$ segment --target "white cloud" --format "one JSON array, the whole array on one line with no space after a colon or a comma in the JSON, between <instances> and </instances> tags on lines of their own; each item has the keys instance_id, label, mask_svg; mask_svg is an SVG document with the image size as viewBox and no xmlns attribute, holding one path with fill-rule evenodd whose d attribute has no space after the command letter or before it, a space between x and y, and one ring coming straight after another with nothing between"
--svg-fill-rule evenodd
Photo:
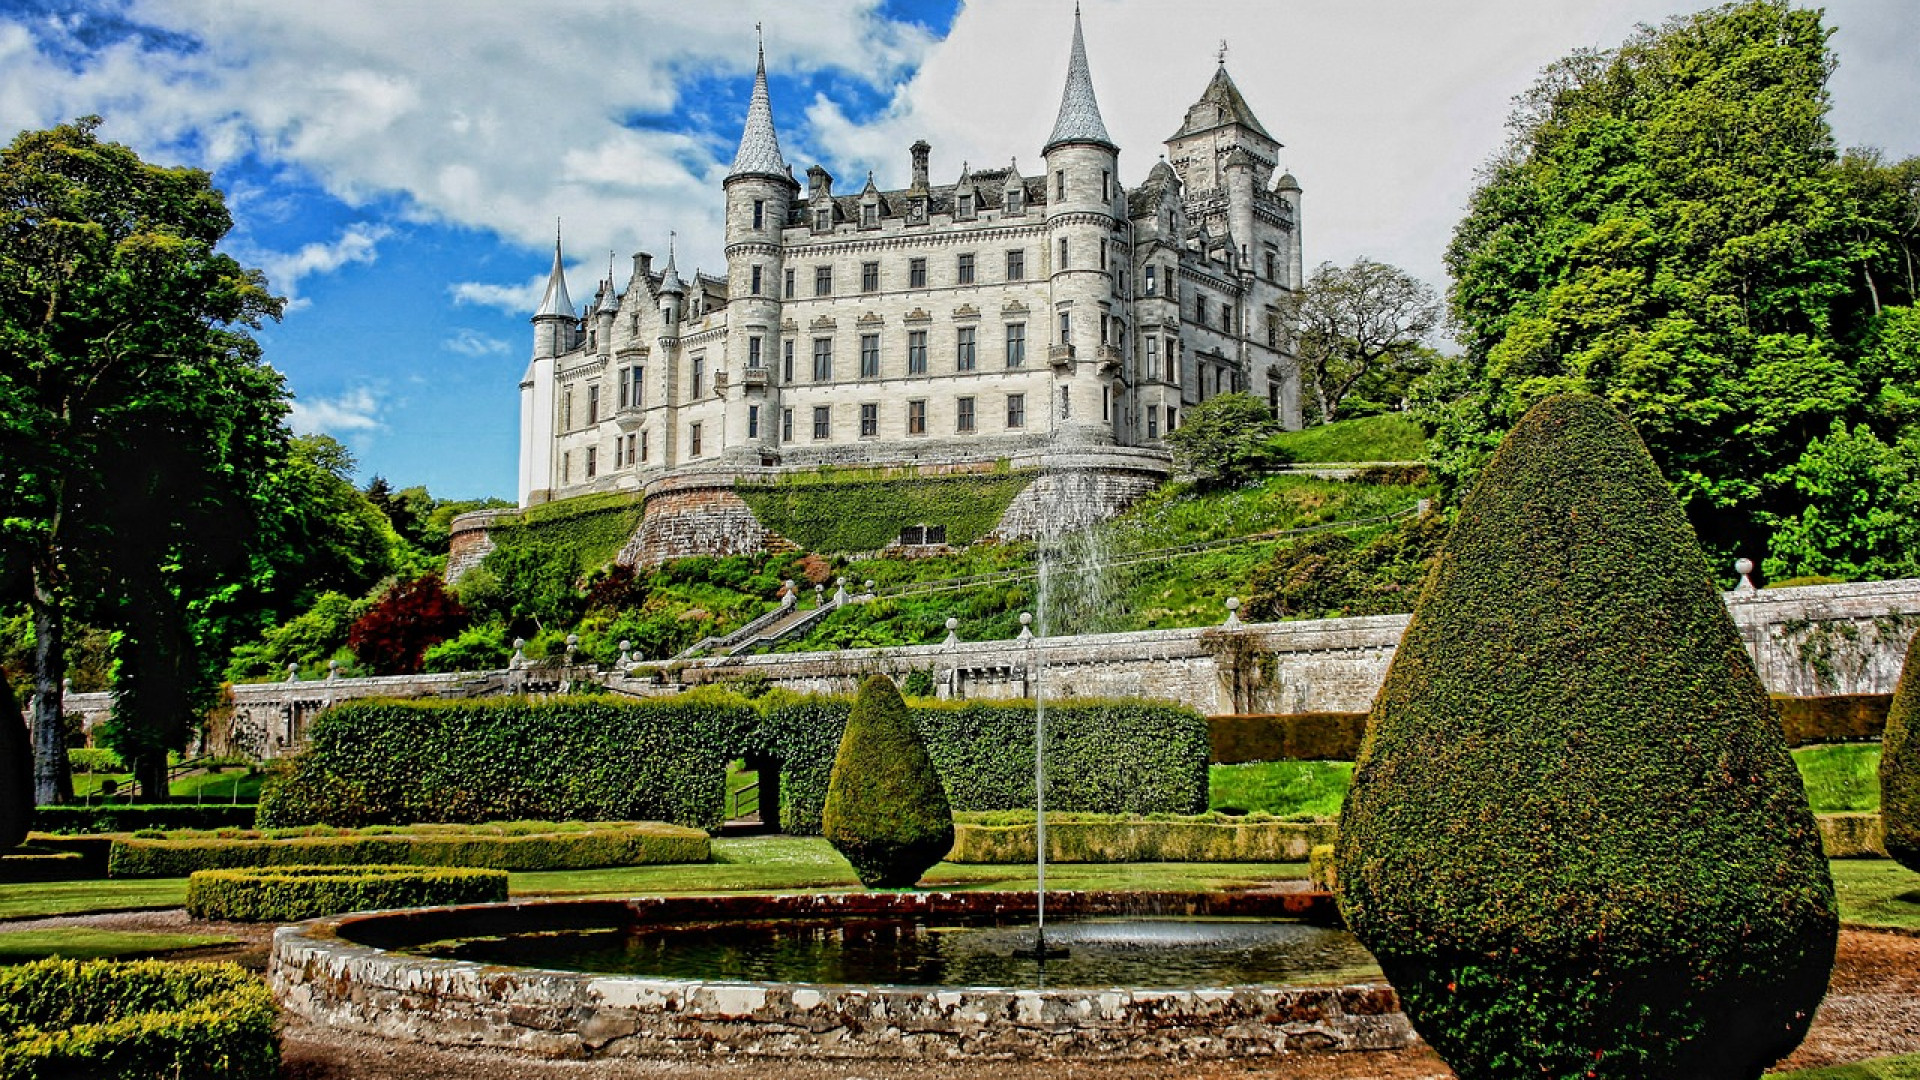
<instances>
[{"instance_id":1,"label":"white cloud","mask_svg":"<svg viewBox=\"0 0 1920 1080\"><path fill-rule=\"evenodd\" d=\"M477 358L492 355L504 355L510 352L510 346L503 340L481 333L470 328L461 328L451 337L442 341L442 347L449 351L465 356Z\"/></svg>"},{"instance_id":2,"label":"white cloud","mask_svg":"<svg viewBox=\"0 0 1920 1080\"><path fill-rule=\"evenodd\" d=\"M371 388L365 386L352 389L334 398L315 398L310 400L295 396L288 419L289 426L297 433L341 435L370 432L384 427L381 417L383 406Z\"/></svg>"},{"instance_id":3,"label":"white cloud","mask_svg":"<svg viewBox=\"0 0 1920 1080\"><path fill-rule=\"evenodd\" d=\"M508 285L471 281L458 282L449 287L449 291L456 303L490 307L512 314L526 315L536 310L540 303L547 280L544 274L515 285Z\"/></svg>"},{"instance_id":4,"label":"white cloud","mask_svg":"<svg viewBox=\"0 0 1920 1080\"><path fill-rule=\"evenodd\" d=\"M392 232L388 226L365 223L350 224L332 243L312 242L293 252L251 251L246 253L246 260L261 267L266 274L270 287L290 297L286 308L291 311L307 306L309 302L297 294L303 279L315 273L330 273L350 264L370 264L377 259L377 244Z\"/></svg>"}]
</instances>

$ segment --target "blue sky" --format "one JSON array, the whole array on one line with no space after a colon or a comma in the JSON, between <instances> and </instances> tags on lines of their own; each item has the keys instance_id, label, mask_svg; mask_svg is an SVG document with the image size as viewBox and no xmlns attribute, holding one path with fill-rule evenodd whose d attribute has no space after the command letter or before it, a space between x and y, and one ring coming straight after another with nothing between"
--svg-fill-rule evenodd
<instances>
[{"instance_id":1,"label":"blue sky","mask_svg":"<svg viewBox=\"0 0 1920 1080\"><path fill-rule=\"evenodd\" d=\"M935 180L956 179L963 163L1036 169L1064 74L1073 5L1062 0L548 0L532 5L494 0L0 0L0 135L98 112L106 135L156 161L208 167L229 195L237 226L227 245L292 299L285 319L260 335L296 393L296 426L333 433L356 451L362 471L451 496L513 495L519 380L557 216L562 219L572 297L586 303L614 251L614 278L623 289L635 249L662 255L674 229L682 269L719 269L720 188L750 91L756 21L764 24L775 114L785 155L798 172L820 161L845 185L904 185L910 142L931 141ZM1507 104L1544 64L1577 47L1616 44L1634 25L1682 10L1675 0L1366 0L1311 6L1292 0L1083 0L1093 79L1128 182L1139 182L1209 77L1223 38L1234 77L1304 185L1307 262L1384 258L1444 287L1439 255L1471 189L1473 169L1498 147ZM1897 156L1920 154L1920 5L1907 0L1834 0L1826 5L1835 32L1834 125L1842 145L1877 145Z\"/></svg>"}]
</instances>

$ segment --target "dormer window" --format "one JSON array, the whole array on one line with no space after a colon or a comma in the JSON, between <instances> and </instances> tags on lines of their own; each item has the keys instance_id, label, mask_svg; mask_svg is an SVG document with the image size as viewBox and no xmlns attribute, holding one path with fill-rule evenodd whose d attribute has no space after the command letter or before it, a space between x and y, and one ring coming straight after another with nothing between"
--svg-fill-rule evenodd
<instances>
[{"instance_id":1,"label":"dormer window","mask_svg":"<svg viewBox=\"0 0 1920 1080\"><path fill-rule=\"evenodd\" d=\"M1024 213L1024 192L1020 189L1016 188L1008 190L1005 194L1005 213L1012 215L1016 215Z\"/></svg>"},{"instance_id":2,"label":"dormer window","mask_svg":"<svg viewBox=\"0 0 1920 1080\"><path fill-rule=\"evenodd\" d=\"M957 216L964 218L971 218L974 214L974 196L970 193L963 193L958 197Z\"/></svg>"},{"instance_id":3,"label":"dormer window","mask_svg":"<svg viewBox=\"0 0 1920 1080\"><path fill-rule=\"evenodd\" d=\"M879 224L879 205L870 203L862 206L862 228L876 228Z\"/></svg>"},{"instance_id":4,"label":"dormer window","mask_svg":"<svg viewBox=\"0 0 1920 1080\"><path fill-rule=\"evenodd\" d=\"M824 206L815 211L814 229L821 232L830 231L833 225L833 214L830 206Z\"/></svg>"}]
</instances>

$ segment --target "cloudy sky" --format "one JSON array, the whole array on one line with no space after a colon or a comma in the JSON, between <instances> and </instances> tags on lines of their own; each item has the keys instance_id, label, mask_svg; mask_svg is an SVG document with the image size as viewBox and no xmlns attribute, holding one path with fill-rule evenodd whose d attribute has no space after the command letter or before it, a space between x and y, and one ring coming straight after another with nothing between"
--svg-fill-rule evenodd
<instances>
[{"instance_id":1,"label":"cloudy sky","mask_svg":"<svg viewBox=\"0 0 1920 1080\"><path fill-rule=\"evenodd\" d=\"M238 225L227 246L292 299L286 319L261 336L297 395L295 426L334 433L356 450L362 471L454 496L513 495L518 385L557 218L563 225L572 296L584 304L613 254L621 288L635 249L661 253L676 230L681 270L720 268L720 180L731 160L752 79L755 22L763 22L778 133L796 173L817 161L855 188L871 169L882 187L905 186L910 142L930 141L936 181L956 180L964 162L1037 171L1064 75L1073 8L1066 0L175 0L0 0L0 135L97 112L105 134L155 161L207 167L227 192ZM1576 47L1616 45L1636 25L1687 10L1691 0L1083 0L1094 86L1129 184L1141 180L1211 75L1224 38L1229 69L1304 187L1308 264L1367 256L1398 264L1444 289L1441 252L1472 188L1474 170L1499 145L1508 104L1542 66ZM1920 7L1914 0L1832 0L1834 129L1841 145L1876 145L1899 157L1920 153Z\"/></svg>"}]
</instances>

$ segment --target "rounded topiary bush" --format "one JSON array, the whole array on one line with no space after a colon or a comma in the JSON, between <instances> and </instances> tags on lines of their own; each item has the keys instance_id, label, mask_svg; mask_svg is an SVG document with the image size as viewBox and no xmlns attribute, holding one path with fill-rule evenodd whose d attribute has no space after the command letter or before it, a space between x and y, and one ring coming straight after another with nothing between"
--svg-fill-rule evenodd
<instances>
[{"instance_id":1,"label":"rounded topiary bush","mask_svg":"<svg viewBox=\"0 0 1920 1080\"><path fill-rule=\"evenodd\" d=\"M835 757L822 814L822 833L852 865L860 881L868 887L908 888L952 849L955 835L951 808L940 779L910 718L904 701L889 677L873 674L862 683Z\"/></svg>"},{"instance_id":2,"label":"rounded topiary bush","mask_svg":"<svg viewBox=\"0 0 1920 1080\"><path fill-rule=\"evenodd\" d=\"M1825 990L1837 935L1837 906L1815 823L1773 711L1683 515L1636 434L1613 408L1595 397L1557 397L1538 404L1512 430L1461 507L1376 700L1340 824L1336 855L1341 911L1392 982L1417 1030L1465 1080L1528 1077L1747 1080L1799 1043Z\"/></svg>"},{"instance_id":3,"label":"rounded topiary bush","mask_svg":"<svg viewBox=\"0 0 1920 1080\"><path fill-rule=\"evenodd\" d=\"M192 918L243 921L290 922L353 911L496 902L507 900L509 873L494 869L374 865L349 865L256 867L194 871L189 877L186 910Z\"/></svg>"},{"instance_id":4,"label":"rounded topiary bush","mask_svg":"<svg viewBox=\"0 0 1920 1080\"><path fill-rule=\"evenodd\" d=\"M1888 854L1911 870L1920 871L1920 634L1916 634L1909 646L1885 727L1880 772L1885 843Z\"/></svg>"}]
</instances>

